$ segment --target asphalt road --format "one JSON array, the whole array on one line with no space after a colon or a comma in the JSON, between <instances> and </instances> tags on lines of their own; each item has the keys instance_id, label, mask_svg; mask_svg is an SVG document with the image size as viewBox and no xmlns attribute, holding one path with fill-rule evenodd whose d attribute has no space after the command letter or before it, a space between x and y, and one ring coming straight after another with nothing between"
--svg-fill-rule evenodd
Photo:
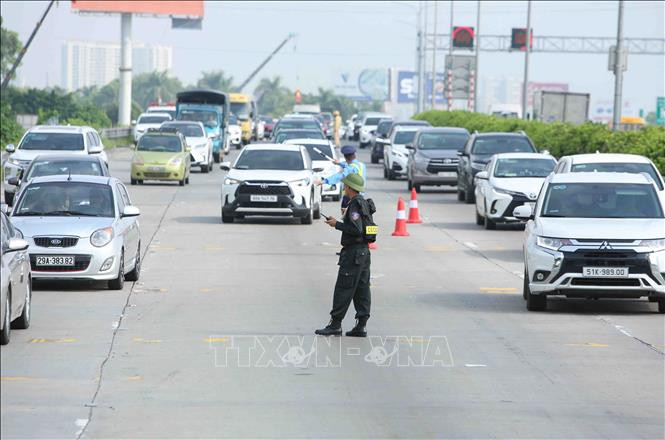
<instances>
[{"instance_id":1,"label":"asphalt road","mask_svg":"<svg viewBox=\"0 0 665 440\"><path fill-rule=\"evenodd\" d=\"M410 237L391 237L398 195L407 198L406 181L385 182L380 166L369 165L369 194L377 204L376 220L381 229L377 250L372 253L372 316L367 327L372 338L314 338L313 331L327 322L335 276L339 234L319 221L308 227L288 219L247 220L228 225L220 223L220 185L224 173L193 174L189 187L153 183L129 188L140 210L144 254L142 280L116 292L94 284L37 284L34 294L31 329L13 332L11 344L1 348L1 438L197 438L202 437L383 438L387 437L524 438L662 438L665 434L664 375L665 318L647 301L550 300L548 313L527 313L522 296L522 231L514 228L486 231L474 224L473 206L459 203L453 190L426 190L419 198L424 224L409 226ZM119 149L112 154L111 172L128 183L130 151ZM338 203L325 202L324 213L338 214ZM353 325L353 308L344 322L345 331ZM360 158L368 161L366 149Z\"/></svg>"}]
</instances>

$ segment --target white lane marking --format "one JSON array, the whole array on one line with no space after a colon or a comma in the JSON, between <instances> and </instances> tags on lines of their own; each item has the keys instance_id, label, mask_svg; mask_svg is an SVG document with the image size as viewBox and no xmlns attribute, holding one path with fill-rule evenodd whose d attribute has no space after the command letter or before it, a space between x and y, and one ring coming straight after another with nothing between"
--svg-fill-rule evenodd
<instances>
[{"instance_id":1,"label":"white lane marking","mask_svg":"<svg viewBox=\"0 0 665 440\"><path fill-rule=\"evenodd\" d=\"M478 247L475 243L471 242L464 242L464 245L473 249L477 249Z\"/></svg>"},{"instance_id":2,"label":"white lane marking","mask_svg":"<svg viewBox=\"0 0 665 440\"><path fill-rule=\"evenodd\" d=\"M119 321L115 321L112 323L112 327L113 329L117 329L119 326Z\"/></svg>"},{"instance_id":3,"label":"white lane marking","mask_svg":"<svg viewBox=\"0 0 665 440\"><path fill-rule=\"evenodd\" d=\"M477 367L485 367L488 365L480 364L465 364L465 367L472 367L470 368Z\"/></svg>"},{"instance_id":4,"label":"white lane marking","mask_svg":"<svg viewBox=\"0 0 665 440\"><path fill-rule=\"evenodd\" d=\"M83 431L89 420L90 419L76 419L75 424L76 426L80 428L75 434L76 437L78 438L81 434Z\"/></svg>"}]
</instances>

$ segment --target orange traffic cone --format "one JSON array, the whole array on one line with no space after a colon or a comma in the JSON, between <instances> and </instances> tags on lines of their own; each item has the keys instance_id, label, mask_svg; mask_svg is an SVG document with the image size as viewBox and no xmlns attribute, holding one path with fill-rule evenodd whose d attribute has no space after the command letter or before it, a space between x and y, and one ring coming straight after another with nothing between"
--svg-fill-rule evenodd
<instances>
[{"instance_id":1,"label":"orange traffic cone","mask_svg":"<svg viewBox=\"0 0 665 440\"><path fill-rule=\"evenodd\" d=\"M412 188L411 194L411 198L409 204L409 217L407 223L413 224L417 224L422 223L419 213L417 194L415 188Z\"/></svg>"},{"instance_id":2,"label":"orange traffic cone","mask_svg":"<svg viewBox=\"0 0 665 440\"><path fill-rule=\"evenodd\" d=\"M398 202L395 229L391 236L409 236L406 226L406 219L405 204L403 199L399 196Z\"/></svg>"}]
</instances>

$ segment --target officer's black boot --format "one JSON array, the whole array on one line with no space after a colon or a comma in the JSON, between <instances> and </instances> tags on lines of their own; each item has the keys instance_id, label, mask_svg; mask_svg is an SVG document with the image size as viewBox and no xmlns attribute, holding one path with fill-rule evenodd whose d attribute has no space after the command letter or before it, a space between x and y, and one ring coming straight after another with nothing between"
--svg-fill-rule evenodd
<instances>
[{"instance_id":1,"label":"officer's black boot","mask_svg":"<svg viewBox=\"0 0 665 440\"><path fill-rule=\"evenodd\" d=\"M367 317L357 318L355 327L346 333L346 336L355 337L366 337L367 335L365 327L368 319Z\"/></svg>"},{"instance_id":2,"label":"officer's black boot","mask_svg":"<svg viewBox=\"0 0 665 440\"><path fill-rule=\"evenodd\" d=\"M342 334L341 321L339 320L331 319L327 326L325 328L316 330L314 334L325 336L341 336Z\"/></svg>"}]
</instances>

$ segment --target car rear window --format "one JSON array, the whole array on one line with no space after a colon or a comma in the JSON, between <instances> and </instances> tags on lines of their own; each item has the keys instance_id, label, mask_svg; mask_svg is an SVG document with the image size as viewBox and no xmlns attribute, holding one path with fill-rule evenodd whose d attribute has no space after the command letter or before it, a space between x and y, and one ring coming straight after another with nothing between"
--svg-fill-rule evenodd
<instances>
[{"instance_id":1,"label":"car rear window","mask_svg":"<svg viewBox=\"0 0 665 440\"><path fill-rule=\"evenodd\" d=\"M137 122L139 124L161 124L162 122L170 120L170 117L165 116L153 115L148 115L144 116L141 116Z\"/></svg>"},{"instance_id":2,"label":"car rear window","mask_svg":"<svg viewBox=\"0 0 665 440\"><path fill-rule=\"evenodd\" d=\"M497 161L495 168L494 176L499 178L526 177L546 177L552 172L557 162L551 159L504 158Z\"/></svg>"},{"instance_id":3,"label":"car rear window","mask_svg":"<svg viewBox=\"0 0 665 440\"><path fill-rule=\"evenodd\" d=\"M463 133L450 133L436 132L430 133L424 132L426 133L421 133L419 137L418 148L425 150L443 149L448 150L462 150L469 136Z\"/></svg>"},{"instance_id":4,"label":"car rear window","mask_svg":"<svg viewBox=\"0 0 665 440\"><path fill-rule=\"evenodd\" d=\"M47 182L30 184L22 195L14 215L19 216L80 216L103 217L114 217L113 193L110 186L101 184L84 182Z\"/></svg>"},{"instance_id":5,"label":"car rear window","mask_svg":"<svg viewBox=\"0 0 665 440\"><path fill-rule=\"evenodd\" d=\"M69 174L76 175L84 175L103 176L104 174L102 167L99 162L87 160L59 160L55 161L45 160L41 160L32 164L29 172L26 177L26 181L36 177L55 175L65 175Z\"/></svg>"},{"instance_id":6,"label":"car rear window","mask_svg":"<svg viewBox=\"0 0 665 440\"><path fill-rule=\"evenodd\" d=\"M26 134L19 148L25 150L69 151L75 151L84 150L84 139L82 134L72 133L43 133L33 132Z\"/></svg>"},{"instance_id":7,"label":"car rear window","mask_svg":"<svg viewBox=\"0 0 665 440\"><path fill-rule=\"evenodd\" d=\"M156 152L171 152L173 153L182 151L182 145L180 139L177 135L161 135L157 134L155 135L149 134L141 137L137 147L137 151Z\"/></svg>"},{"instance_id":8,"label":"car rear window","mask_svg":"<svg viewBox=\"0 0 665 440\"><path fill-rule=\"evenodd\" d=\"M368 118L364 121L364 125L373 126L377 125L381 118Z\"/></svg>"},{"instance_id":9,"label":"car rear window","mask_svg":"<svg viewBox=\"0 0 665 440\"><path fill-rule=\"evenodd\" d=\"M530 143L524 136L498 136L496 137L480 137L475 140L472 151L472 154L485 155L491 155L500 153L521 152L536 152L535 148Z\"/></svg>"},{"instance_id":10,"label":"car rear window","mask_svg":"<svg viewBox=\"0 0 665 440\"><path fill-rule=\"evenodd\" d=\"M245 150L238 159L235 165L235 169L260 170L304 170L302 154L298 151L280 150Z\"/></svg>"}]
</instances>

